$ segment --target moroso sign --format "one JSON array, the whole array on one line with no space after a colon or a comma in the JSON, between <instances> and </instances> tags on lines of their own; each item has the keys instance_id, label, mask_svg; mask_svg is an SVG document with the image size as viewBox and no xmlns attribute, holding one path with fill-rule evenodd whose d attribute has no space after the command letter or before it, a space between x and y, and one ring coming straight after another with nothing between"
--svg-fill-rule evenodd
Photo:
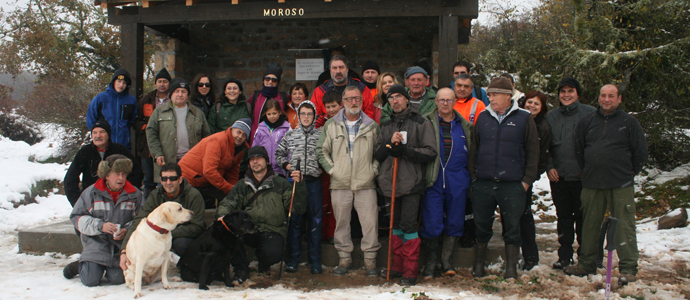
<instances>
[{"instance_id":1,"label":"moroso sign","mask_svg":"<svg viewBox=\"0 0 690 300\"><path fill-rule=\"evenodd\" d=\"M266 17L283 17L288 16L286 17L295 16L303 16L305 12L303 8L275 8L273 9L263 9L263 16Z\"/></svg>"}]
</instances>

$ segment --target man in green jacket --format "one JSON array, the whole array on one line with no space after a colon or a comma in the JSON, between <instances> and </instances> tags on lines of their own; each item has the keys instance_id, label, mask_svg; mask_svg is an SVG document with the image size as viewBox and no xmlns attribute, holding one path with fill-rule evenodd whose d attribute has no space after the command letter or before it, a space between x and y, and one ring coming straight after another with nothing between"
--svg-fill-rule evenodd
<instances>
[{"instance_id":1,"label":"man in green jacket","mask_svg":"<svg viewBox=\"0 0 690 300\"><path fill-rule=\"evenodd\" d=\"M154 162L154 181L159 183L160 168L167 163L178 162L182 157L185 154L205 137L210 135L211 132L203 112L194 105L189 105L189 83L185 80L180 78L176 78L171 82L170 93L170 101L155 109L150 118L146 130L149 149Z\"/></svg>"},{"instance_id":2,"label":"man in green jacket","mask_svg":"<svg viewBox=\"0 0 690 300\"><path fill-rule=\"evenodd\" d=\"M256 254L259 264L258 269L259 273L267 273L272 265L280 261L283 256L283 252L287 229L288 214L292 208L293 213L304 214L306 207L306 197L307 191L300 172L294 169L290 174L295 183L291 184L285 179L275 174L272 168L267 168L270 164L268 153L263 146L254 146L248 150L248 155L250 167L245 177L239 181L219 204L215 216L219 218L238 210L243 210L247 212L259 229L256 233L244 235L244 243L256 249ZM249 272L249 262L244 252L235 257L232 263L235 272L235 280L242 282L248 278Z\"/></svg>"},{"instance_id":3,"label":"man in green jacket","mask_svg":"<svg viewBox=\"0 0 690 300\"><path fill-rule=\"evenodd\" d=\"M163 166L160 173L162 188L158 188L151 192L151 193L134 219L129 231L123 241L121 249L125 251L127 242L141 221L145 219L154 210L163 203L173 201L181 204L183 208L192 210L194 214L191 220L185 223L178 225L171 233L173 238L172 245L172 249L178 256L182 256L194 239L198 237L205 229L204 210L204 201L200 193L194 188L181 176L182 172L178 164L174 163L170 163ZM120 256L120 267L125 271L129 262L124 254Z\"/></svg>"},{"instance_id":4,"label":"man in green jacket","mask_svg":"<svg viewBox=\"0 0 690 300\"><path fill-rule=\"evenodd\" d=\"M407 93L410 97L409 102L409 106L413 108L421 115L425 115L436 109L436 102L435 104L436 93L433 88L427 87L430 79L428 73L422 68L418 66L414 66L407 69L405 73L405 84ZM393 110L390 105L385 105L383 106L379 125L382 124L391 119L391 115L393 114Z\"/></svg>"}]
</instances>

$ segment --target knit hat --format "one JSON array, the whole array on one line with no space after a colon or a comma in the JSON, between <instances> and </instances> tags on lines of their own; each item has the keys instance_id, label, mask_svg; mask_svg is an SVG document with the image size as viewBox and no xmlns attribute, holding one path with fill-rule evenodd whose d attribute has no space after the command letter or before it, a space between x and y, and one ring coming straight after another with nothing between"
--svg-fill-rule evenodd
<instances>
[{"instance_id":1,"label":"knit hat","mask_svg":"<svg viewBox=\"0 0 690 300\"><path fill-rule=\"evenodd\" d=\"M133 164L131 160L125 156L120 154L114 154L109 156L104 160L99 163L97 173L98 177L105 179L108 174L112 172L120 172L128 174L132 172Z\"/></svg>"},{"instance_id":2,"label":"knit hat","mask_svg":"<svg viewBox=\"0 0 690 300\"><path fill-rule=\"evenodd\" d=\"M171 82L169 90L169 95L172 95L175 91L176 89L181 88L185 89L189 94L190 90L189 82L182 78L176 78Z\"/></svg>"},{"instance_id":3,"label":"knit hat","mask_svg":"<svg viewBox=\"0 0 690 300\"><path fill-rule=\"evenodd\" d=\"M160 70L155 77L154 81L156 81L161 78L166 79L169 81L173 80L172 79L169 73L166 68L164 68Z\"/></svg>"},{"instance_id":4,"label":"knit hat","mask_svg":"<svg viewBox=\"0 0 690 300\"><path fill-rule=\"evenodd\" d=\"M243 118L234 122L234 124L230 127L233 128L237 128L243 130L247 136L248 137L250 136L251 128L251 123L252 123L251 119L247 118Z\"/></svg>"},{"instance_id":5,"label":"knit hat","mask_svg":"<svg viewBox=\"0 0 690 300\"><path fill-rule=\"evenodd\" d=\"M569 86L575 88L579 97L581 94L581 87L579 81L574 78L570 77L565 77L558 83L557 94L563 86Z\"/></svg>"},{"instance_id":6,"label":"knit hat","mask_svg":"<svg viewBox=\"0 0 690 300\"><path fill-rule=\"evenodd\" d=\"M369 60L365 62L364 63L362 66L362 72L366 71L371 69L376 71L380 74L381 72L378 64L375 62L371 60Z\"/></svg>"},{"instance_id":7,"label":"knit hat","mask_svg":"<svg viewBox=\"0 0 690 300\"><path fill-rule=\"evenodd\" d=\"M263 157L266 159L267 163L270 163L270 158L269 158L267 150L262 146L252 146L248 151L248 159L250 159L254 157Z\"/></svg>"},{"instance_id":8,"label":"knit hat","mask_svg":"<svg viewBox=\"0 0 690 300\"><path fill-rule=\"evenodd\" d=\"M92 132L95 128L99 127L104 129L108 135L109 139L111 135L111 127L109 123L105 120L98 120L98 121L94 123L91 129Z\"/></svg>"},{"instance_id":9,"label":"knit hat","mask_svg":"<svg viewBox=\"0 0 690 300\"><path fill-rule=\"evenodd\" d=\"M388 98L392 96L393 94L398 93L399 93L409 100L411 98L403 86L399 84L393 84L389 89L386 95L386 98Z\"/></svg>"},{"instance_id":10,"label":"knit hat","mask_svg":"<svg viewBox=\"0 0 690 300\"><path fill-rule=\"evenodd\" d=\"M264 76L271 74L275 75L278 79L280 81L283 69L282 68L279 63L275 62L271 62L267 64L266 72L265 70Z\"/></svg>"},{"instance_id":11,"label":"knit hat","mask_svg":"<svg viewBox=\"0 0 690 300\"><path fill-rule=\"evenodd\" d=\"M131 84L131 77L129 73L124 69L119 69L117 70L116 70L111 78L110 84L111 83L112 84L115 80L120 79L125 80L128 88Z\"/></svg>"},{"instance_id":12,"label":"knit hat","mask_svg":"<svg viewBox=\"0 0 690 300\"><path fill-rule=\"evenodd\" d=\"M425 77L428 77L428 73L421 67L417 66L413 66L413 67L408 68L406 72L405 73L405 79L406 79L413 75L418 73L422 73Z\"/></svg>"},{"instance_id":13,"label":"knit hat","mask_svg":"<svg viewBox=\"0 0 690 300\"><path fill-rule=\"evenodd\" d=\"M512 95L513 91L513 88L511 83L510 80L504 77L497 77L492 79L488 87L487 88L487 94L490 93L495 93L508 94Z\"/></svg>"},{"instance_id":14,"label":"knit hat","mask_svg":"<svg viewBox=\"0 0 690 300\"><path fill-rule=\"evenodd\" d=\"M233 78L228 78L223 86L223 90L225 90L225 89L229 83L233 83L237 84L240 90L240 92L243 92L243 86L241 82L237 79Z\"/></svg>"}]
</instances>

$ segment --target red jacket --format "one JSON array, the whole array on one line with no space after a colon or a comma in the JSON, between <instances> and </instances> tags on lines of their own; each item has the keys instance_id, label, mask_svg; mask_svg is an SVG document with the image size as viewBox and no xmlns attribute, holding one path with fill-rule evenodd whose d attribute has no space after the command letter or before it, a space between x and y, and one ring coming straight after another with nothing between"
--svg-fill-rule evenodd
<instances>
[{"instance_id":1,"label":"red jacket","mask_svg":"<svg viewBox=\"0 0 690 300\"><path fill-rule=\"evenodd\" d=\"M327 112L322 100L325 93L332 90L335 91L336 89L332 79L325 82L314 90L311 100L316 107L316 111L317 117L315 123L317 128L321 127L325 122L327 116ZM374 118L374 111L373 98L370 89L359 80L355 78L348 77L348 81L347 86L356 86L362 94L363 100L361 110L372 119Z\"/></svg>"}]
</instances>

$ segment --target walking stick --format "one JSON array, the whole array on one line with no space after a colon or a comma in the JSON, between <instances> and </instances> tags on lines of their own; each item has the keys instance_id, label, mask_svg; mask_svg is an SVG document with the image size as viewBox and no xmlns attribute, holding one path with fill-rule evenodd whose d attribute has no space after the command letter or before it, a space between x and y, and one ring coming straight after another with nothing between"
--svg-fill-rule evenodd
<instances>
[{"instance_id":1,"label":"walking stick","mask_svg":"<svg viewBox=\"0 0 690 300\"><path fill-rule=\"evenodd\" d=\"M606 233L606 241L607 243L605 249L608 250L607 272L606 281L606 286L605 299L608 300L610 299L611 287L612 258L613 250L616 250L615 235L616 227L619 220L614 217L609 217L604 223L601 229L601 238Z\"/></svg>"},{"instance_id":2,"label":"walking stick","mask_svg":"<svg viewBox=\"0 0 690 300\"><path fill-rule=\"evenodd\" d=\"M288 233L289 231L290 219L291 217L293 205L295 190L296 185L297 181L293 181L293 184L291 196L289 208L287 223ZM279 270L279 281L282 277L282 274L284 259L281 259L281 262ZM298 159L298 161L295 169L293 170L300 171L300 167L301 159ZM284 246L283 250L283 254L284 256L286 250L287 244L287 237Z\"/></svg>"},{"instance_id":3,"label":"walking stick","mask_svg":"<svg viewBox=\"0 0 690 300\"><path fill-rule=\"evenodd\" d=\"M390 275L392 256L392 235L394 219L395 196L396 190L396 186L398 166L398 159L399 158L395 157L393 163L392 191L391 194L390 218L389 229L388 252L387 263L387 268L386 281L388 282L390 279Z\"/></svg>"}]
</instances>

